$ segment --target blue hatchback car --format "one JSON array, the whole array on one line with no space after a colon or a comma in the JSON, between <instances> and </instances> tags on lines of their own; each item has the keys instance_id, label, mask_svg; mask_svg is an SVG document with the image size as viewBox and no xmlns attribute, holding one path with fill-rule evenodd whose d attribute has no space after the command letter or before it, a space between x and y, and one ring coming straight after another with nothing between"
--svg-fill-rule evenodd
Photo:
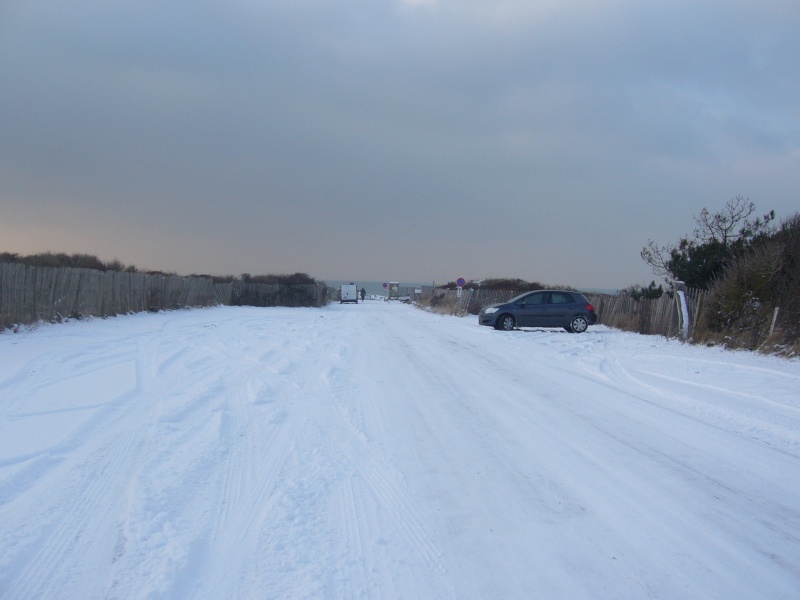
<instances>
[{"instance_id":1,"label":"blue hatchback car","mask_svg":"<svg viewBox=\"0 0 800 600\"><path fill-rule=\"evenodd\" d=\"M556 327L563 328L571 333L581 333L587 330L588 326L596 324L597 318L593 305L579 292L563 290L539 290L521 294L504 303L491 304L482 308L479 314L479 325L492 326L497 329L509 331L517 327Z\"/></svg>"}]
</instances>

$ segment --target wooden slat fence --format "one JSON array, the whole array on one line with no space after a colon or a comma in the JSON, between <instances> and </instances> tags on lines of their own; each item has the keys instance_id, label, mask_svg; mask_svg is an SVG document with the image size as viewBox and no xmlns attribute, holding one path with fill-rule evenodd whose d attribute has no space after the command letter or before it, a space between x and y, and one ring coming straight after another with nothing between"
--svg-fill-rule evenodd
<instances>
[{"instance_id":1,"label":"wooden slat fence","mask_svg":"<svg viewBox=\"0 0 800 600\"><path fill-rule=\"evenodd\" d=\"M241 305L271 307L277 306L298 307L318 307L324 305L328 300L327 292L328 288L322 284L298 284L294 285L274 284L235 282L216 285L216 296L218 303L226 305Z\"/></svg>"},{"instance_id":2,"label":"wooden slat fence","mask_svg":"<svg viewBox=\"0 0 800 600\"><path fill-rule=\"evenodd\" d=\"M294 286L238 283L215 285L212 279L207 277L148 274L135 272L101 271L89 269L28 266L20 263L0 263L0 330L38 322L57 322L68 318L103 317L137 312L231 304L263 306L322 306L327 300L327 288L322 284L298 285Z\"/></svg>"},{"instance_id":3,"label":"wooden slat fence","mask_svg":"<svg viewBox=\"0 0 800 600\"><path fill-rule=\"evenodd\" d=\"M638 301L627 295L622 294L615 296L600 294L585 294L594 306L598 315L599 323L625 330L646 334L663 335L667 337L677 337L680 333L679 308L676 297L665 294L657 299L642 299ZM707 292L691 289L686 291L686 298L689 317L689 338L693 334L695 326L701 316Z\"/></svg>"}]
</instances>

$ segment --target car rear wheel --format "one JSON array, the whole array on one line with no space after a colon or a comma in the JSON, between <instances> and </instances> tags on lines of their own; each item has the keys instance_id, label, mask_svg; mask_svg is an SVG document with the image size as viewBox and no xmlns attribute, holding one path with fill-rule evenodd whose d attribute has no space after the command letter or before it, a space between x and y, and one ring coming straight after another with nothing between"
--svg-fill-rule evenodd
<instances>
[{"instance_id":1,"label":"car rear wheel","mask_svg":"<svg viewBox=\"0 0 800 600\"><path fill-rule=\"evenodd\" d=\"M569 327L569 331L576 333L582 333L586 331L588 327L588 321L585 316L581 315L576 315L570 320Z\"/></svg>"},{"instance_id":2,"label":"car rear wheel","mask_svg":"<svg viewBox=\"0 0 800 600\"><path fill-rule=\"evenodd\" d=\"M514 329L516 324L513 316L508 314L504 315L501 315L497 320L495 324L495 328L499 330L509 331Z\"/></svg>"}]
</instances>

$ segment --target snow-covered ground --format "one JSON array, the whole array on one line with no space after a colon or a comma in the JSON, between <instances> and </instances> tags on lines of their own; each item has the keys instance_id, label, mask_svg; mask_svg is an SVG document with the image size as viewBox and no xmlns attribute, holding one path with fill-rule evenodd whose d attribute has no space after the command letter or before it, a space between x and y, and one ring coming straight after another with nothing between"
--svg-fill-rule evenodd
<instances>
[{"instance_id":1,"label":"snow-covered ground","mask_svg":"<svg viewBox=\"0 0 800 600\"><path fill-rule=\"evenodd\" d=\"M597 327L580 336L553 329L499 332L477 326L477 319L437 316L400 303L371 302L314 309L212 308L74 322L0 336L0 599L178 598L599 599L610 598L795 599L800 597L800 362L699 347Z\"/></svg>"}]
</instances>

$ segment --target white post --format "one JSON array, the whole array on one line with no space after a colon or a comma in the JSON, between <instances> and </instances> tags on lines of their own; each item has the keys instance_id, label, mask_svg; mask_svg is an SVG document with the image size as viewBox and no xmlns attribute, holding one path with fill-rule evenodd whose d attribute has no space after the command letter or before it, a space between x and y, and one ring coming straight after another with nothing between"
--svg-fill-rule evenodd
<instances>
[{"instance_id":1,"label":"white post","mask_svg":"<svg viewBox=\"0 0 800 600\"><path fill-rule=\"evenodd\" d=\"M772 321L771 326L769 332L769 337L772 337L775 328L777 317L778 317L779 309L778 307L775 307Z\"/></svg>"},{"instance_id":2,"label":"white post","mask_svg":"<svg viewBox=\"0 0 800 600\"><path fill-rule=\"evenodd\" d=\"M690 322L689 313L685 293L686 285L682 282L675 282L676 288L676 303L678 310L679 324L680 334L685 341L689 336Z\"/></svg>"}]
</instances>

